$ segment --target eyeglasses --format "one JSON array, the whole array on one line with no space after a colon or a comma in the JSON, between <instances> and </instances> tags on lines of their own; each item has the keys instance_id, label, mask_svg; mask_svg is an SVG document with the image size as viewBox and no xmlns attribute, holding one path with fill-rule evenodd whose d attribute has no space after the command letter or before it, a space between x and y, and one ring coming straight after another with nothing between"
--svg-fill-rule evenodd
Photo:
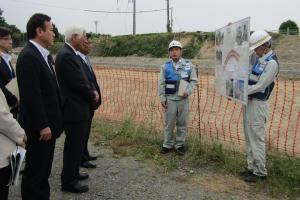
<instances>
[{"instance_id":1,"label":"eyeglasses","mask_svg":"<svg viewBox=\"0 0 300 200\"><path fill-rule=\"evenodd\" d=\"M0 40L5 40L12 41L12 38L10 37L0 37Z\"/></svg>"}]
</instances>

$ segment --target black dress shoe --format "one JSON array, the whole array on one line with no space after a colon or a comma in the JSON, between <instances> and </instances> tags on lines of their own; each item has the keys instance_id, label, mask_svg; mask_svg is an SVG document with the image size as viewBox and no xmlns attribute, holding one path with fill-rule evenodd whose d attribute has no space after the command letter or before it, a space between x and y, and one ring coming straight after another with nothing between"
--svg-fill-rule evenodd
<instances>
[{"instance_id":1,"label":"black dress shoe","mask_svg":"<svg viewBox=\"0 0 300 200\"><path fill-rule=\"evenodd\" d=\"M73 182L75 183L64 185L62 187L62 191L64 192L79 193L83 193L88 192L89 188L87 185L83 185L78 181Z\"/></svg>"},{"instance_id":2,"label":"black dress shoe","mask_svg":"<svg viewBox=\"0 0 300 200\"><path fill-rule=\"evenodd\" d=\"M97 167L96 165L88 161L81 163L81 167L86 168L88 168L93 169Z\"/></svg>"},{"instance_id":3,"label":"black dress shoe","mask_svg":"<svg viewBox=\"0 0 300 200\"><path fill-rule=\"evenodd\" d=\"M97 156L89 156L88 159L90 161L97 160Z\"/></svg>"},{"instance_id":4,"label":"black dress shoe","mask_svg":"<svg viewBox=\"0 0 300 200\"><path fill-rule=\"evenodd\" d=\"M76 178L78 180L84 180L89 178L89 174L85 173L79 173Z\"/></svg>"}]
</instances>

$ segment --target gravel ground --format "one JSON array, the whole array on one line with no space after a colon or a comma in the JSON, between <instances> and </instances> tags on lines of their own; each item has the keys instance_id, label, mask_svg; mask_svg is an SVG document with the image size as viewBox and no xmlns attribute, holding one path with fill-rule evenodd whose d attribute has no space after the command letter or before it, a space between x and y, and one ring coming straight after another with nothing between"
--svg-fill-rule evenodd
<instances>
[{"instance_id":1,"label":"gravel ground","mask_svg":"<svg viewBox=\"0 0 300 200\"><path fill-rule=\"evenodd\" d=\"M88 170L90 177L86 182L90 188L89 192L84 194L74 194L61 192L60 187L60 175L62 167L62 155L64 136L62 136L57 142L51 177L50 176L51 194L51 199L56 200L134 200L158 200L162 199L167 200L217 200L221 199L236 200L265 200L270 199L265 195L255 191L253 186L244 183L240 178L229 175L216 174L208 169L203 169L196 171L186 169L180 169L169 172L165 172L163 168L154 164L152 161L138 161L133 157L121 157L115 154L109 146L104 142L98 146L90 145L90 150L93 155L100 155L95 163L99 166L95 169ZM9 199L16 200L20 200L20 187L11 187ZM87 172L84 168L82 171Z\"/></svg>"}]
</instances>

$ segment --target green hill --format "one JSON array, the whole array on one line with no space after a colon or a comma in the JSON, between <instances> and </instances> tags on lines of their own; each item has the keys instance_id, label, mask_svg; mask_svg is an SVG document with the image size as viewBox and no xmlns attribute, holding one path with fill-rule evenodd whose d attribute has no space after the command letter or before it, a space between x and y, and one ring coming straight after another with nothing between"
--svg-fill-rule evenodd
<instances>
[{"instance_id":1,"label":"green hill","mask_svg":"<svg viewBox=\"0 0 300 200\"><path fill-rule=\"evenodd\" d=\"M160 58L167 57L167 48L170 41L174 39L181 41L184 47L184 57L189 58L193 58L196 56L206 40L215 38L214 37L213 33L195 32L182 32L178 33L163 33L143 34L134 36L130 35L118 36L101 36L97 38L93 37L94 44L94 48L91 56L110 57L139 56L154 57ZM63 45L61 43L57 43L51 47L51 52L54 53Z\"/></svg>"},{"instance_id":2,"label":"green hill","mask_svg":"<svg viewBox=\"0 0 300 200\"><path fill-rule=\"evenodd\" d=\"M98 57L126 57L131 56L136 57L159 58L167 58L167 48L170 41L174 39L179 40L183 45L183 57L191 59L209 60L214 61L215 52L214 45L214 33L204 32L181 32L179 33L161 33L143 34L134 36L130 35L118 36L109 36L109 35L97 37L93 37L94 48L91 56ZM273 48L279 57L281 62L288 63L283 65L292 69L299 69L300 57L299 51L300 49L300 36L292 35L281 35L272 33L273 41L272 39ZM62 43L56 43L51 47L50 51L55 54L62 45Z\"/></svg>"}]
</instances>

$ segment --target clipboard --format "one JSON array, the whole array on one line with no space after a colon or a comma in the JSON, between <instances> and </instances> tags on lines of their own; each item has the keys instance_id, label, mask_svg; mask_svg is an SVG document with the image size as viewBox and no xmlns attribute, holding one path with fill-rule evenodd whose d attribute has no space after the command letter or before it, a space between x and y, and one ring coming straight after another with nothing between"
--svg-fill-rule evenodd
<instances>
[{"instance_id":1,"label":"clipboard","mask_svg":"<svg viewBox=\"0 0 300 200\"><path fill-rule=\"evenodd\" d=\"M190 83L184 80L182 78L179 83L178 94L178 96L183 96L186 91L187 88L189 84Z\"/></svg>"},{"instance_id":2,"label":"clipboard","mask_svg":"<svg viewBox=\"0 0 300 200\"><path fill-rule=\"evenodd\" d=\"M11 153L10 157L11 173L12 171L10 181L8 185L17 186L19 181L19 177L22 164L25 157L26 151L23 147L17 146L16 150Z\"/></svg>"},{"instance_id":3,"label":"clipboard","mask_svg":"<svg viewBox=\"0 0 300 200\"><path fill-rule=\"evenodd\" d=\"M17 78L13 78L10 82L7 83L5 87L14 95L17 97L17 98L19 102L20 97L19 96L19 91L17 82Z\"/></svg>"}]
</instances>

